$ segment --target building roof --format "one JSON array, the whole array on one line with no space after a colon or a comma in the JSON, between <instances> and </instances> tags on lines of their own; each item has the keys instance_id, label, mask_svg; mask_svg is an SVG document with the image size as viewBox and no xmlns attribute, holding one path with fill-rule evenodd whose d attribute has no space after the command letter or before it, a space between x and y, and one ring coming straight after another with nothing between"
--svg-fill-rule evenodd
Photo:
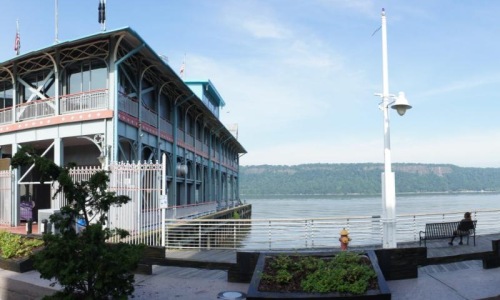
<instances>
[{"instance_id":1,"label":"building roof","mask_svg":"<svg viewBox=\"0 0 500 300\"><path fill-rule=\"evenodd\" d=\"M223 99L213 84L209 79L205 79L207 80L184 80L184 81L188 86L193 85L202 85L204 91L205 89L209 95L217 102L216 104L220 107L224 107L225 103Z\"/></svg>"},{"instance_id":2,"label":"building roof","mask_svg":"<svg viewBox=\"0 0 500 300\"><path fill-rule=\"evenodd\" d=\"M93 51L95 56L104 58L116 54L116 61L119 61L132 51L140 52L143 58L130 64L147 64L148 69L155 69L155 72L149 72L146 77L159 85L165 85L166 89L177 98L186 102L196 100L194 104L203 113L207 121L212 127L217 128L217 135L221 136L221 140L230 142L238 153L246 153L245 149L231 133L210 110L209 111L198 97L193 97L193 93L187 85L171 67L145 42L139 34L129 27L101 32L67 41L62 41L46 47L19 55L0 63L0 81L10 80L14 65L17 73L21 75L37 69L53 67L52 57L59 56L62 67L66 61L72 61L81 59L82 51L78 47L88 45L85 50L87 54ZM226 105L210 80L197 81L204 85L209 93L219 102L220 106ZM114 47L117 43L121 47Z\"/></svg>"}]
</instances>

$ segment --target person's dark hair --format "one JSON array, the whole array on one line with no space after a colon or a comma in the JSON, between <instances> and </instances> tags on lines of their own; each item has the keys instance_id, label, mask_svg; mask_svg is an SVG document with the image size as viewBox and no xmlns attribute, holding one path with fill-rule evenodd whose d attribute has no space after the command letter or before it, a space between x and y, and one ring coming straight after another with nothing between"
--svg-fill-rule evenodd
<instances>
[{"instance_id":1,"label":"person's dark hair","mask_svg":"<svg viewBox=\"0 0 500 300\"><path fill-rule=\"evenodd\" d=\"M464 215L464 218L469 219L471 218L471 213L470 212L466 212Z\"/></svg>"}]
</instances>

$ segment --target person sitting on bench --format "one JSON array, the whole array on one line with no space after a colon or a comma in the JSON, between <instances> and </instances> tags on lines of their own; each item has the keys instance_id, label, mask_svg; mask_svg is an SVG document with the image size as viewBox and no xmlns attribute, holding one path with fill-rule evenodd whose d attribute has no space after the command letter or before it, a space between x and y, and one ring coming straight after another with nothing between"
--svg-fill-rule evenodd
<instances>
[{"instance_id":1,"label":"person sitting on bench","mask_svg":"<svg viewBox=\"0 0 500 300\"><path fill-rule=\"evenodd\" d=\"M471 213L467 211L464 215L464 219L461 220L457 228L453 233L453 236L448 244L453 246L453 241L458 235L460 238L459 246L463 244L462 239L463 235L469 235L469 231L470 229L474 229L474 225L471 218Z\"/></svg>"}]
</instances>

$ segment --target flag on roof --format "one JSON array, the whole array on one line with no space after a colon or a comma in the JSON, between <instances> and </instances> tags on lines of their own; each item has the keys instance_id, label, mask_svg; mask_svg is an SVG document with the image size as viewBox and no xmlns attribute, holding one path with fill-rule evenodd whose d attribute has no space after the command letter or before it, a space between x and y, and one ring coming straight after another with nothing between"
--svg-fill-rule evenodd
<instances>
[{"instance_id":1,"label":"flag on roof","mask_svg":"<svg viewBox=\"0 0 500 300\"><path fill-rule=\"evenodd\" d=\"M105 2L104 0L100 0L99 2L98 11L98 21L100 24L104 24L106 19L105 12Z\"/></svg>"},{"instance_id":2,"label":"flag on roof","mask_svg":"<svg viewBox=\"0 0 500 300\"><path fill-rule=\"evenodd\" d=\"M18 20L17 22L17 26L15 39L14 48L15 52L16 50L16 55L19 55L20 53L21 44L20 41L19 24Z\"/></svg>"},{"instance_id":3,"label":"flag on roof","mask_svg":"<svg viewBox=\"0 0 500 300\"><path fill-rule=\"evenodd\" d=\"M184 77L185 69L186 54L184 54L184 58L182 64L180 68L180 77L182 78Z\"/></svg>"},{"instance_id":4,"label":"flag on roof","mask_svg":"<svg viewBox=\"0 0 500 300\"><path fill-rule=\"evenodd\" d=\"M180 77L182 78L184 74L185 68L185 63L183 62L180 69Z\"/></svg>"}]
</instances>

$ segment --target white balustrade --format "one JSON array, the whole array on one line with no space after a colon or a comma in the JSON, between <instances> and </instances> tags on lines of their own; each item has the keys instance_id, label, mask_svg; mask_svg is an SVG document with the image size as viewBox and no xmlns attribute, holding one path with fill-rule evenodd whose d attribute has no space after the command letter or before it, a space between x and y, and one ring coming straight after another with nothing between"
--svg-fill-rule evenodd
<instances>
[{"instance_id":1,"label":"white balustrade","mask_svg":"<svg viewBox=\"0 0 500 300\"><path fill-rule=\"evenodd\" d=\"M108 90L98 90L76 94L66 95L60 97L60 113L65 114L86 111L102 109L107 109L109 100L108 94Z\"/></svg>"},{"instance_id":2,"label":"white balustrade","mask_svg":"<svg viewBox=\"0 0 500 300\"><path fill-rule=\"evenodd\" d=\"M55 114L55 102L54 98L49 98L51 99L33 101L21 104L16 106L16 115L18 121L22 121L52 116Z\"/></svg>"},{"instance_id":3,"label":"white balustrade","mask_svg":"<svg viewBox=\"0 0 500 300\"><path fill-rule=\"evenodd\" d=\"M0 124L5 124L12 123L12 108L8 108L0 110Z\"/></svg>"}]
</instances>

